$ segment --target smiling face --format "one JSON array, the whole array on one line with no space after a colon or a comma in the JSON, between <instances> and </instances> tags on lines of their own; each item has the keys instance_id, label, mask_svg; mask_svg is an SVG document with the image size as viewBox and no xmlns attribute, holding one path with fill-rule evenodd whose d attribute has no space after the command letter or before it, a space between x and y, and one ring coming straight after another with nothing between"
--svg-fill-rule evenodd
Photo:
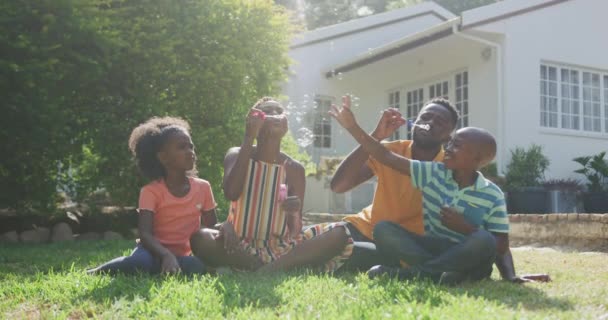
<instances>
[{"instance_id":1,"label":"smiling face","mask_svg":"<svg viewBox=\"0 0 608 320\"><path fill-rule=\"evenodd\" d=\"M261 103L255 108L265 113L265 118L264 123L260 131L259 137L263 138L268 136L283 137L287 133L288 127L288 121L283 108L279 102L273 100L269 100Z\"/></svg>"},{"instance_id":2,"label":"smiling face","mask_svg":"<svg viewBox=\"0 0 608 320\"><path fill-rule=\"evenodd\" d=\"M478 165L479 153L474 144L467 140L465 135L458 131L448 143L445 149L444 160L445 167L452 170L476 170Z\"/></svg>"},{"instance_id":3,"label":"smiling face","mask_svg":"<svg viewBox=\"0 0 608 320\"><path fill-rule=\"evenodd\" d=\"M436 148L450 139L450 135L454 128L454 122L452 114L443 106L438 104L430 103L425 106L420 112L415 122L415 124L421 125L426 124L430 126L430 130L425 130L417 126L413 126L412 131L412 136L415 144L423 148Z\"/></svg>"},{"instance_id":4,"label":"smiling face","mask_svg":"<svg viewBox=\"0 0 608 320\"><path fill-rule=\"evenodd\" d=\"M445 148L444 161L446 168L453 170L465 170L474 171L484 166L494 159L496 152L496 145L494 137L488 131L479 128L467 127L458 130L454 135Z\"/></svg>"},{"instance_id":5,"label":"smiling face","mask_svg":"<svg viewBox=\"0 0 608 320\"><path fill-rule=\"evenodd\" d=\"M162 146L157 156L158 156L159 160L166 170L187 171L193 170L196 162L196 156L190 135L184 129L176 129L171 132Z\"/></svg>"}]
</instances>

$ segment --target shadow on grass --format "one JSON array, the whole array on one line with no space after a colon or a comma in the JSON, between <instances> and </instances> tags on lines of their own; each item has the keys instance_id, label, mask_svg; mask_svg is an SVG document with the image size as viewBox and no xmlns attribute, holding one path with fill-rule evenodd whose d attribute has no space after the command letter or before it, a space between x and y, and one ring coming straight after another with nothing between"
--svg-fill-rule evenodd
<instances>
[{"instance_id":1,"label":"shadow on grass","mask_svg":"<svg viewBox=\"0 0 608 320\"><path fill-rule=\"evenodd\" d=\"M0 263L2 266L0 274L6 274L11 273L25 276L40 273L45 274L51 271L57 272L66 271L73 269L84 269L89 268L115 257L122 255L125 251L130 250L135 246L133 240L122 240L118 241L80 241L33 245L23 244L13 244L0 246Z\"/></svg>"},{"instance_id":2,"label":"shadow on grass","mask_svg":"<svg viewBox=\"0 0 608 320\"><path fill-rule=\"evenodd\" d=\"M560 311L565 311L574 309L574 305L568 298L556 297L550 297L542 290L536 287L532 284L516 284L503 281L485 280L477 283L465 283L458 287L443 287L443 289L454 295L463 295L472 296L487 300L491 300L504 305L512 309L516 309L520 307L529 310L539 310L552 309ZM539 284L542 286L547 284Z\"/></svg>"},{"instance_id":3,"label":"shadow on grass","mask_svg":"<svg viewBox=\"0 0 608 320\"><path fill-rule=\"evenodd\" d=\"M256 308L274 308L283 304L281 296L277 294L275 289L283 283L297 275L303 275L302 270L293 272L264 275L253 273L241 273L225 276L218 276L214 284L216 291L222 295L225 314L229 314L235 310L244 308L248 306L252 306ZM305 271L307 274L311 271Z\"/></svg>"},{"instance_id":4,"label":"shadow on grass","mask_svg":"<svg viewBox=\"0 0 608 320\"><path fill-rule=\"evenodd\" d=\"M523 308L529 310L541 310L552 309L558 311L565 311L574 309L574 303L567 298L550 297L543 290L536 287L532 284L515 284L504 281L488 280L477 282L466 282L457 286L439 285L429 280L413 280L403 281L387 278L382 278L371 281L372 285L381 286L389 298L394 301L404 300L427 304L435 307L449 303L448 295L457 297L461 296L473 297L503 305L513 309ZM358 283L357 277L360 273L341 273L339 277L349 283L354 284Z\"/></svg>"}]
</instances>

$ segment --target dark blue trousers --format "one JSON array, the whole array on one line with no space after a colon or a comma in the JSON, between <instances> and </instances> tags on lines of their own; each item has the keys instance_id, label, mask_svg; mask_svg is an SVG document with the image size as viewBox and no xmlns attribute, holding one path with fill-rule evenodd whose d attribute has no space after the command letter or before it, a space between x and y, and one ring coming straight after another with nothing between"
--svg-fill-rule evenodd
<instances>
[{"instance_id":1,"label":"dark blue trousers","mask_svg":"<svg viewBox=\"0 0 608 320\"><path fill-rule=\"evenodd\" d=\"M161 270L161 260L152 254L139 243L130 256L119 257L107 262L92 270L96 272L119 273L131 274L139 272L154 274L159 274ZM199 259L194 256L182 256L176 258L183 274L189 275L194 274L201 274L205 273L205 266Z\"/></svg>"}]
</instances>

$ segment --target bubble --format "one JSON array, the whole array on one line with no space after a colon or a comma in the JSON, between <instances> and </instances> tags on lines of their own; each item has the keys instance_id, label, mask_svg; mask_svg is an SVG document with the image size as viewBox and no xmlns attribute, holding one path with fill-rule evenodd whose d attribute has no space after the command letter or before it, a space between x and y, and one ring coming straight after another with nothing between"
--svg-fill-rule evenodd
<instances>
[{"instance_id":1,"label":"bubble","mask_svg":"<svg viewBox=\"0 0 608 320\"><path fill-rule=\"evenodd\" d=\"M337 79L339 80L343 80L343 73L341 72L340 71L337 75Z\"/></svg>"},{"instance_id":2,"label":"bubble","mask_svg":"<svg viewBox=\"0 0 608 320\"><path fill-rule=\"evenodd\" d=\"M352 101L354 107L358 107L359 106L360 98L356 96L353 96L351 97Z\"/></svg>"},{"instance_id":3,"label":"bubble","mask_svg":"<svg viewBox=\"0 0 608 320\"><path fill-rule=\"evenodd\" d=\"M296 132L296 141L299 147L305 148L313 143L314 137L314 136L313 132L309 129L305 127L301 127L303 128L299 128Z\"/></svg>"},{"instance_id":4,"label":"bubble","mask_svg":"<svg viewBox=\"0 0 608 320\"><path fill-rule=\"evenodd\" d=\"M373 53L373 49L372 48L368 48L367 50L367 54L370 55L374 54Z\"/></svg>"}]
</instances>

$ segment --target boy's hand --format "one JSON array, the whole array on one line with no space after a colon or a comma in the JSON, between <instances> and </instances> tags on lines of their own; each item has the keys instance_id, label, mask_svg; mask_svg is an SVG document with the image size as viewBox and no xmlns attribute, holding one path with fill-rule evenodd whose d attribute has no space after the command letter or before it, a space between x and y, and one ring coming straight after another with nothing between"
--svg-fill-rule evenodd
<instances>
[{"instance_id":1,"label":"boy's hand","mask_svg":"<svg viewBox=\"0 0 608 320\"><path fill-rule=\"evenodd\" d=\"M257 138L258 134L264 123L265 116L264 112L256 108L251 108L247 116L246 121L246 128L245 133L246 137L252 138Z\"/></svg>"},{"instance_id":2,"label":"boy's hand","mask_svg":"<svg viewBox=\"0 0 608 320\"><path fill-rule=\"evenodd\" d=\"M171 253L167 253L161 257L161 273L177 273L181 271L181 269L179 265L175 256Z\"/></svg>"},{"instance_id":3,"label":"boy's hand","mask_svg":"<svg viewBox=\"0 0 608 320\"><path fill-rule=\"evenodd\" d=\"M395 108L390 108L383 110L381 117L375 129L371 135L378 140L382 140L390 137L400 126L404 125L407 121L403 118L401 113Z\"/></svg>"},{"instance_id":4,"label":"boy's hand","mask_svg":"<svg viewBox=\"0 0 608 320\"><path fill-rule=\"evenodd\" d=\"M442 207L440 212L442 224L452 230L466 235L473 233L476 230L474 226L470 224L465 220L463 215L459 213L456 209L449 207Z\"/></svg>"},{"instance_id":5,"label":"boy's hand","mask_svg":"<svg viewBox=\"0 0 608 320\"><path fill-rule=\"evenodd\" d=\"M342 96L342 106L343 107L339 108L334 105L331 106L331 110L329 112L330 115L337 120L340 125L346 129L349 129L357 125L353 112L351 110L351 102L349 96Z\"/></svg>"},{"instance_id":6,"label":"boy's hand","mask_svg":"<svg viewBox=\"0 0 608 320\"><path fill-rule=\"evenodd\" d=\"M547 274L528 274L524 275L520 275L510 280L515 283L516 283L539 282L550 282L551 280L550 276Z\"/></svg>"}]
</instances>

